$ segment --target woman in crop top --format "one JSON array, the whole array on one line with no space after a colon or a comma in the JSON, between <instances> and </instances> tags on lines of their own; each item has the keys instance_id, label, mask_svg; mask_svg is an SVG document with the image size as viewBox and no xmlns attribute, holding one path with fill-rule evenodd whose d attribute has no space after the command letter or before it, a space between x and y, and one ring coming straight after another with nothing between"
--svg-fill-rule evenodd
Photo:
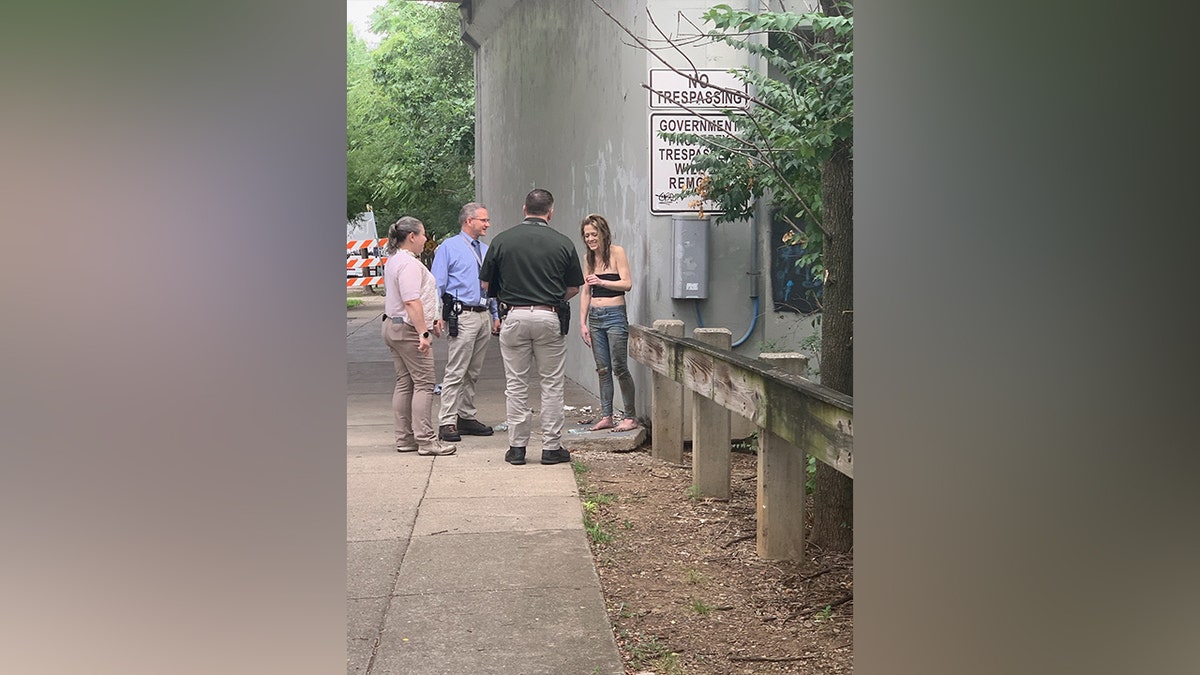
<instances>
[{"instance_id":1,"label":"woman in crop top","mask_svg":"<svg viewBox=\"0 0 1200 675\"><path fill-rule=\"evenodd\" d=\"M592 348L600 384L601 418L591 427L592 431L610 429L615 432L637 429L634 383L627 364L628 324L624 295L632 286L626 253L622 247L611 243L611 233L606 218L597 214L589 214L581 222L581 236L587 248L585 263L585 283L580 292L580 323L582 340ZM621 390L624 407L620 422L614 427L613 399L614 395L614 375Z\"/></svg>"}]
</instances>

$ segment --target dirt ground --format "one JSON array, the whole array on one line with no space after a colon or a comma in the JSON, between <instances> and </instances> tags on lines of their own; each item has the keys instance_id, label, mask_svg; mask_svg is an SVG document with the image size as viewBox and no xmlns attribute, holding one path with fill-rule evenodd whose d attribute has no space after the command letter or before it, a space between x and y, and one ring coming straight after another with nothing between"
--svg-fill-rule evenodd
<instances>
[{"instance_id":1,"label":"dirt ground","mask_svg":"<svg viewBox=\"0 0 1200 675\"><path fill-rule=\"evenodd\" d=\"M629 674L852 673L853 640L853 556L823 553L810 545L802 562L763 561L755 550L756 456L751 452L733 452L731 499L729 503L691 498L691 467L667 464L649 457L648 444L631 453L581 451L573 453L593 554L614 633Z\"/></svg>"}]
</instances>

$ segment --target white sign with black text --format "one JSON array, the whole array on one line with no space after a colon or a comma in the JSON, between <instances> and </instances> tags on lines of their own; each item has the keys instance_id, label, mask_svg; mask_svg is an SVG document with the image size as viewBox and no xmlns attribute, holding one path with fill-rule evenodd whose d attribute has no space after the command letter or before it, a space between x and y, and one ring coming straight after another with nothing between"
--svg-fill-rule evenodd
<instances>
[{"instance_id":1,"label":"white sign with black text","mask_svg":"<svg viewBox=\"0 0 1200 675\"><path fill-rule=\"evenodd\" d=\"M716 69L682 70L678 72L667 69L650 69L649 77L650 99L650 108L656 110L662 109L687 110L749 109L748 86L726 70Z\"/></svg>"},{"instance_id":2,"label":"white sign with black text","mask_svg":"<svg viewBox=\"0 0 1200 675\"><path fill-rule=\"evenodd\" d=\"M677 132L716 136L727 134L732 128L732 122L718 110L745 110L749 109L748 86L726 69L680 69L680 73L670 69L649 69L650 102L651 213L657 215L680 213L694 213L701 209L697 197L678 198L674 196L683 190L694 188L702 176L685 168L693 157L704 150L701 146L664 141L659 134L663 132ZM716 204L706 199L701 207L704 213L716 213Z\"/></svg>"},{"instance_id":3,"label":"white sign with black text","mask_svg":"<svg viewBox=\"0 0 1200 675\"><path fill-rule=\"evenodd\" d=\"M692 158L705 150L697 145L670 142L659 137L660 132L691 133L701 135L724 135L732 130L732 122L722 114L716 113L698 116L686 113L652 113L650 117L651 133L650 149L651 153L651 210L652 214L693 213L699 210L694 196L681 199L674 197L679 191L695 187L701 175L688 170L687 166ZM717 204L705 200L703 207L704 212L713 212Z\"/></svg>"}]
</instances>

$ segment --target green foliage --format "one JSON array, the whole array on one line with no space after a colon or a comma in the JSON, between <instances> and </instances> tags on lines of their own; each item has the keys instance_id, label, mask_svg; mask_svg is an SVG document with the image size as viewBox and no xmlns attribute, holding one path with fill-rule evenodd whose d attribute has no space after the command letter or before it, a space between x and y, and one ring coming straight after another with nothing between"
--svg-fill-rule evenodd
<instances>
[{"instance_id":1,"label":"green foliage","mask_svg":"<svg viewBox=\"0 0 1200 675\"><path fill-rule=\"evenodd\" d=\"M585 476L589 469L586 465L576 460L572 460L571 465L582 498L583 514L583 523L585 531L593 545L601 545L609 543L613 540L613 535L601 519L602 507L613 503L617 499L614 495L595 491L587 482Z\"/></svg>"},{"instance_id":2,"label":"green foliage","mask_svg":"<svg viewBox=\"0 0 1200 675\"><path fill-rule=\"evenodd\" d=\"M758 433L756 432L743 439L739 439L731 442L731 451L748 453L753 454L758 452ZM762 351L770 351L764 348Z\"/></svg>"},{"instance_id":3,"label":"green foliage","mask_svg":"<svg viewBox=\"0 0 1200 675\"><path fill-rule=\"evenodd\" d=\"M651 661L648 665L651 672L662 673L665 675L680 675L685 672L680 661L680 656L676 653L672 652L663 655Z\"/></svg>"},{"instance_id":4,"label":"green foliage","mask_svg":"<svg viewBox=\"0 0 1200 675\"><path fill-rule=\"evenodd\" d=\"M713 608L702 600L698 599L692 599L689 604L689 608L691 609L700 616L708 616L713 610Z\"/></svg>"},{"instance_id":5,"label":"green foliage","mask_svg":"<svg viewBox=\"0 0 1200 675\"><path fill-rule=\"evenodd\" d=\"M594 513L602 506L610 504L615 500L615 496L605 493L593 493L589 492L585 497L584 506L590 512Z\"/></svg>"},{"instance_id":6,"label":"green foliage","mask_svg":"<svg viewBox=\"0 0 1200 675\"><path fill-rule=\"evenodd\" d=\"M384 36L378 47L371 49L348 29L347 42L347 218L353 217L371 203L381 235L402 215L412 215L424 221L431 240L458 229L457 214L463 204L474 199L474 105L473 54L459 38L459 11L453 3L426 4L404 0L389 0L372 14L372 29Z\"/></svg>"},{"instance_id":7,"label":"green foliage","mask_svg":"<svg viewBox=\"0 0 1200 675\"><path fill-rule=\"evenodd\" d=\"M364 304L364 302L362 299L354 298L347 298L346 302L347 310Z\"/></svg>"},{"instance_id":8,"label":"green foliage","mask_svg":"<svg viewBox=\"0 0 1200 675\"><path fill-rule=\"evenodd\" d=\"M647 669L657 673L674 674L683 672L678 654L670 650L669 646L659 640L657 636L623 630L618 634L631 658L632 664L637 669Z\"/></svg>"},{"instance_id":9,"label":"green foliage","mask_svg":"<svg viewBox=\"0 0 1200 675\"><path fill-rule=\"evenodd\" d=\"M820 322L814 319L813 326L818 329L813 333L805 337L800 340L800 348L814 353L819 354L821 350L822 334L820 330Z\"/></svg>"},{"instance_id":10,"label":"green foliage","mask_svg":"<svg viewBox=\"0 0 1200 675\"><path fill-rule=\"evenodd\" d=\"M810 494L814 493L816 485L816 473L817 469L816 465L817 461L816 457L808 454L806 462L806 479L805 483L806 493Z\"/></svg>"},{"instance_id":11,"label":"green foliage","mask_svg":"<svg viewBox=\"0 0 1200 675\"><path fill-rule=\"evenodd\" d=\"M813 375L819 375L820 371L820 358L823 351L822 328L821 315L818 314L813 320L812 325L816 330L811 334L803 338L799 342L799 348L809 352L813 355L815 362L810 365L809 370Z\"/></svg>"},{"instance_id":12,"label":"green foliage","mask_svg":"<svg viewBox=\"0 0 1200 675\"><path fill-rule=\"evenodd\" d=\"M609 543L613 540L613 536L605 528L601 522L593 518L590 513L585 513L583 522L585 531L593 545L601 545Z\"/></svg>"},{"instance_id":13,"label":"green foliage","mask_svg":"<svg viewBox=\"0 0 1200 675\"><path fill-rule=\"evenodd\" d=\"M725 110L735 130L731 136L707 136L683 133L661 133L662 138L705 148L691 161L691 168L704 176L696 188L680 192L679 196L713 200L724 213L716 219L720 223L752 217L756 201L767 194L791 229L783 243L802 243L808 252L797 265L814 264L814 272L820 275L823 240L821 185L822 166L835 150L835 144L853 143L853 21L849 5L844 5L845 16L828 16L822 13L748 12L721 3L704 14L704 20L716 27L708 33L713 39L757 56L768 65L766 74L745 67L730 71L752 88L752 105L748 111Z\"/></svg>"},{"instance_id":14,"label":"green foliage","mask_svg":"<svg viewBox=\"0 0 1200 675\"><path fill-rule=\"evenodd\" d=\"M614 538L599 517L601 506L612 502L614 498L610 495L586 495L583 502L584 511L583 518L584 530L593 544L598 545L610 543Z\"/></svg>"}]
</instances>

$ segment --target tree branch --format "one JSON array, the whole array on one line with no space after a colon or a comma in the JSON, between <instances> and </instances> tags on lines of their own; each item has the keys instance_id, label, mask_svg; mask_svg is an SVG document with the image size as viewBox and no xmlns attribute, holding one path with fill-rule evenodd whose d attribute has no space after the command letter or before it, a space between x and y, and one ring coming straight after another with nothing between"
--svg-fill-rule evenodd
<instances>
[{"instance_id":1,"label":"tree branch","mask_svg":"<svg viewBox=\"0 0 1200 675\"><path fill-rule=\"evenodd\" d=\"M828 567L821 570L810 575L804 576L800 578L800 581L806 581L815 578L832 571L832 568Z\"/></svg>"},{"instance_id":2,"label":"tree branch","mask_svg":"<svg viewBox=\"0 0 1200 675\"><path fill-rule=\"evenodd\" d=\"M728 660L732 662L790 662L806 660L820 656L820 654L811 654L811 655L791 657L759 657L755 656L739 657L731 656Z\"/></svg>"},{"instance_id":3,"label":"tree branch","mask_svg":"<svg viewBox=\"0 0 1200 675\"><path fill-rule=\"evenodd\" d=\"M815 225L826 235L830 234L804 198L799 194L776 163L770 159L772 153L770 148L763 148L751 141L725 132L724 137L753 149L757 154L753 154L740 149L724 145L710 137L708 141L719 149L734 155L744 157L752 161L757 160L763 162L780 181L782 185L800 206L811 221ZM703 114L683 104L676 104L698 118L703 118ZM751 119L761 131L761 127L757 123L753 116L748 113L744 116ZM642 84L641 86L651 92L659 93L648 85Z\"/></svg>"},{"instance_id":4,"label":"tree branch","mask_svg":"<svg viewBox=\"0 0 1200 675\"><path fill-rule=\"evenodd\" d=\"M813 224L825 234L830 234L806 200L801 197L772 158L770 152L747 140L730 134L724 134L728 138L754 149L759 155L753 155L737 148L729 147L714 141L710 141L718 148L732 154L764 162L775 176L780 179L782 185L796 201ZM632 39L640 47L673 72L695 83L700 83L698 76L684 72L670 63L659 54L656 49L648 45L645 40L634 33L596 0L592 0L592 4ZM716 85L708 84L709 87L723 92L745 96L751 102L782 116L785 114L770 104L749 93ZM651 23L668 44L685 58L695 71L696 67L658 25L648 10L647 15ZM747 112L746 116L761 134L762 128L757 119ZM697 111L681 104L679 107L698 117L703 117ZM660 93L643 83L642 87L654 93Z\"/></svg>"},{"instance_id":5,"label":"tree branch","mask_svg":"<svg viewBox=\"0 0 1200 675\"><path fill-rule=\"evenodd\" d=\"M727 549L734 544L739 542L757 538L756 537L756 534L752 534L738 537L722 545L722 547Z\"/></svg>"},{"instance_id":6,"label":"tree branch","mask_svg":"<svg viewBox=\"0 0 1200 675\"><path fill-rule=\"evenodd\" d=\"M689 74L669 63L659 54L656 49L648 45L645 40L635 34L608 11L599 4L598 0L591 0L594 5L608 18L635 41L637 46L648 52L657 60L668 69L692 82L699 84L702 83L697 76ZM719 85L705 84L710 88L727 93L740 95L745 97L751 102L766 108L782 116L784 113L768 103L759 99L748 92L724 87ZM673 39L663 36L674 49L679 50ZM646 15L650 16L649 10Z\"/></svg>"},{"instance_id":7,"label":"tree branch","mask_svg":"<svg viewBox=\"0 0 1200 675\"><path fill-rule=\"evenodd\" d=\"M798 617L807 617L822 611L827 607L832 608L837 607L850 601L854 598L852 593L848 593L840 599L828 604L824 607L817 607L795 615Z\"/></svg>"},{"instance_id":8,"label":"tree branch","mask_svg":"<svg viewBox=\"0 0 1200 675\"><path fill-rule=\"evenodd\" d=\"M675 40L667 36L658 25L648 8L646 14L648 19L651 24L671 47L691 66L693 72L698 74L698 70L691 58L683 52L675 42Z\"/></svg>"}]
</instances>

